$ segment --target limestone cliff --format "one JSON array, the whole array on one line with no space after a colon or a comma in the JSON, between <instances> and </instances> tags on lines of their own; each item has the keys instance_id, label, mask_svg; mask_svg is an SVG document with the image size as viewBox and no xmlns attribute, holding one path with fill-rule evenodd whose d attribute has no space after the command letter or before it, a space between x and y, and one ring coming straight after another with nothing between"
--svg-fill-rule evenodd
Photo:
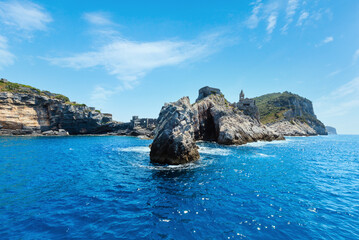
<instances>
[{"instance_id":1,"label":"limestone cliff","mask_svg":"<svg viewBox=\"0 0 359 240\"><path fill-rule=\"evenodd\" d=\"M327 131L329 135L337 135L337 133L336 128L329 126L325 126Z\"/></svg>"},{"instance_id":2,"label":"limestone cliff","mask_svg":"<svg viewBox=\"0 0 359 240\"><path fill-rule=\"evenodd\" d=\"M112 120L112 114L104 114L83 104L74 103L69 101L67 97L59 94L55 94L45 91L41 91L32 87L20 84L8 82L7 80L1 78L0 83L0 134L20 135L27 134L38 134L45 131L52 130L58 131L60 129L64 129L71 134L106 133L109 129L109 124Z\"/></svg>"},{"instance_id":3,"label":"limestone cliff","mask_svg":"<svg viewBox=\"0 0 359 240\"><path fill-rule=\"evenodd\" d=\"M260 140L265 140L269 141L274 140L284 139L283 136L275 132L251 117L246 115L241 111L229 103L220 92L212 92L214 93L204 97L199 97L196 103L190 105L188 97L184 97L176 102L165 104L160 113L158 120L158 125L155 131L155 135L150 154L151 161L156 163L177 164L185 163L199 159L197 147L194 142L198 140L210 141L214 141L221 144L235 144L239 145Z\"/></svg>"},{"instance_id":4,"label":"limestone cliff","mask_svg":"<svg viewBox=\"0 0 359 240\"><path fill-rule=\"evenodd\" d=\"M256 103L258 107L260 115L260 121L279 133L288 136L298 136L321 135L327 135L327 132L323 123L318 119L314 113L313 106L311 101L298 95L288 92L284 92L282 93L276 93L268 94L255 98Z\"/></svg>"}]
</instances>

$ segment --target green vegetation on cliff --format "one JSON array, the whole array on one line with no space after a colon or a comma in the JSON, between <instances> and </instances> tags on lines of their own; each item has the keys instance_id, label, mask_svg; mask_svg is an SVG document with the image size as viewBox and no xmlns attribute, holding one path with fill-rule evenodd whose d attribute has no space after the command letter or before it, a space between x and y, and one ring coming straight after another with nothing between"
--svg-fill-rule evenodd
<instances>
[{"instance_id":1,"label":"green vegetation on cliff","mask_svg":"<svg viewBox=\"0 0 359 240\"><path fill-rule=\"evenodd\" d=\"M254 98L260 114L260 119L263 124L273 123L281 120L285 119L292 121L295 119L299 120L302 122L313 121L317 121L317 120L314 114L311 101L296 94L291 93L286 91L282 93L274 93L263 95L259 97ZM290 109L292 114L285 115Z\"/></svg>"},{"instance_id":2,"label":"green vegetation on cliff","mask_svg":"<svg viewBox=\"0 0 359 240\"><path fill-rule=\"evenodd\" d=\"M69 98L61 94L52 93L48 91L42 91L38 89L31 86L17 83L10 82L5 79L1 78L0 81L0 92L22 93L25 94L35 94L48 97L50 98L59 100L65 103L70 104L76 106L87 106L84 104L80 104L73 102L71 102Z\"/></svg>"}]
</instances>

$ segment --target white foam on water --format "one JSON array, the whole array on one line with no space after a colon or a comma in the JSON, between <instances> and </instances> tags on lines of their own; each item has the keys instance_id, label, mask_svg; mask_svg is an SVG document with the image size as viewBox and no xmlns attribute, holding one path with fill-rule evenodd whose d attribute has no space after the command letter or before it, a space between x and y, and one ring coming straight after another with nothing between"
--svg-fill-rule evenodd
<instances>
[{"instance_id":1,"label":"white foam on water","mask_svg":"<svg viewBox=\"0 0 359 240\"><path fill-rule=\"evenodd\" d=\"M232 153L231 150L220 148L203 147L199 147L199 153L213 155L226 156L231 154Z\"/></svg>"},{"instance_id":2,"label":"white foam on water","mask_svg":"<svg viewBox=\"0 0 359 240\"><path fill-rule=\"evenodd\" d=\"M170 220L168 219L160 219L161 222L170 222Z\"/></svg>"},{"instance_id":3,"label":"white foam on water","mask_svg":"<svg viewBox=\"0 0 359 240\"><path fill-rule=\"evenodd\" d=\"M135 147L131 147L123 148L119 148L116 150L123 152L131 152L144 153L148 153L150 152L150 148L147 146L139 146Z\"/></svg>"},{"instance_id":4,"label":"white foam on water","mask_svg":"<svg viewBox=\"0 0 359 240\"><path fill-rule=\"evenodd\" d=\"M261 157L274 157L274 156L261 153L257 153L255 154Z\"/></svg>"},{"instance_id":5,"label":"white foam on water","mask_svg":"<svg viewBox=\"0 0 359 240\"><path fill-rule=\"evenodd\" d=\"M242 145L239 146L243 146L258 147L261 147L267 145L278 145L287 144L292 141L293 141L295 140L287 139L286 140L282 140L268 141L261 141L253 142Z\"/></svg>"},{"instance_id":6,"label":"white foam on water","mask_svg":"<svg viewBox=\"0 0 359 240\"><path fill-rule=\"evenodd\" d=\"M188 164L172 165L157 166L155 165L145 165L137 164L137 166L144 168L146 168L152 170L164 171L173 170L177 170L192 169L200 167L203 167L203 164L193 163L186 163Z\"/></svg>"}]
</instances>

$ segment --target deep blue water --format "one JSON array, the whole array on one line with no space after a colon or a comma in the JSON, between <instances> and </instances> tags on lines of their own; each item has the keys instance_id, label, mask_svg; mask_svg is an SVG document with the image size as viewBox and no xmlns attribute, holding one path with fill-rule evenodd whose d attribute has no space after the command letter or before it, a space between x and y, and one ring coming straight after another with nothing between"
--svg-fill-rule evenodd
<instances>
[{"instance_id":1,"label":"deep blue water","mask_svg":"<svg viewBox=\"0 0 359 240\"><path fill-rule=\"evenodd\" d=\"M200 143L201 160L190 165L172 167L156 166L149 163L149 145L151 141L128 137L0 137L0 239L167 239L359 239L359 136L329 136L290 138L286 141L222 147L212 143Z\"/></svg>"}]
</instances>

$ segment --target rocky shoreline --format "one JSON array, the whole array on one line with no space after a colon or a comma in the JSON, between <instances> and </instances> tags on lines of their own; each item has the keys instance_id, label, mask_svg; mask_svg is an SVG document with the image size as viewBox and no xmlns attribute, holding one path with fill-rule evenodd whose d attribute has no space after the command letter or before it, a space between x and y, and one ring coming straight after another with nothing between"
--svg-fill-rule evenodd
<instances>
[{"instance_id":1,"label":"rocky shoreline","mask_svg":"<svg viewBox=\"0 0 359 240\"><path fill-rule=\"evenodd\" d=\"M155 119L140 119L136 117L127 123L117 122L112 119L112 114L106 113L102 113L94 108L85 105L72 102L66 97L60 94L56 94L46 91L41 91L33 87L10 82L4 79L0 79L0 135L5 136L20 136L24 135L37 136L62 136L73 135L96 134L105 134L152 137L156 121Z\"/></svg>"}]
</instances>

